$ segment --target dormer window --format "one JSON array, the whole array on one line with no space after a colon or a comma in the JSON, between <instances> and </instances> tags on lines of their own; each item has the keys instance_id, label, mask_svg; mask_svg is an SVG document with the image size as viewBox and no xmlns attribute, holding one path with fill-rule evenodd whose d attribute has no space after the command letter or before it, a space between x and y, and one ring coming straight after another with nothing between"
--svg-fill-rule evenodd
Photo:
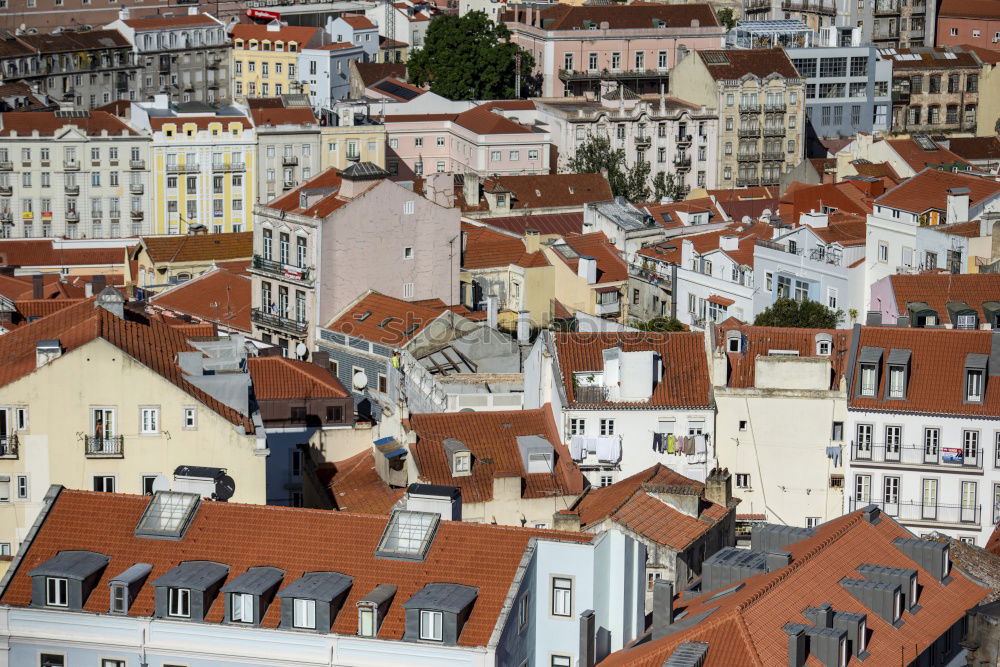
<instances>
[{"instance_id":1,"label":"dormer window","mask_svg":"<svg viewBox=\"0 0 1000 667\"><path fill-rule=\"evenodd\" d=\"M457 644L466 620L478 595L478 588L450 583L431 583L426 585L403 604L406 616L404 641L423 641L436 642L453 646Z\"/></svg>"},{"instance_id":2,"label":"dormer window","mask_svg":"<svg viewBox=\"0 0 1000 667\"><path fill-rule=\"evenodd\" d=\"M245 593L232 593L230 596L230 620L234 622L247 623L251 623L254 621L253 600L253 596Z\"/></svg>"},{"instance_id":3,"label":"dormer window","mask_svg":"<svg viewBox=\"0 0 1000 667\"><path fill-rule=\"evenodd\" d=\"M62 551L52 558L32 569L28 574L32 580L32 607L53 607L80 610L100 578L110 559L105 555L87 551Z\"/></svg>"},{"instance_id":4,"label":"dormer window","mask_svg":"<svg viewBox=\"0 0 1000 667\"><path fill-rule=\"evenodd\" d=\"M182 588L168 588L168 616L173 617L190 618L190 589Z\"/></svg>"},{"instance_id":5,"label":"dormer window","mask_svg":"<svg viewBox=\"0 0 1000 667\"><path fill-rule=\"evenodd\" d=\"M861 395L867 397L875 397L877 382L877 367L874 365L862 365L861 370Z\"/></svg>"},{"instance_id":6,"label":"dormer window","mask_svg":"<svg viewBox=\"0 0 1000 667\"><path fill-rule=\"evenodd\" d=\"M123 572L109 581L110 599L109 611L114 614L127 614L131 604L139 593L152 569L150 564L138 563L131 566Z\"/></svg>"},{"instance_id":7,"label":"dormer window","mask_svg":"<svg viewBox=\"0 0 1000 667\"><path fill-rule=\"evenodd\" d=\"M110 613L123 614L127 613L127 601L128 597L127 593L128 589L124 584L113 584L110 588L111 599L110 600Z\"/></svg>"},{"instance_id":8,"label":"dormer window","mask_svg":"<svg viewBox=\"0 0 1000 667\"><path fill-rule=\"evenodd\" d=\"M816 335L816 354L819 356L830 356L832 349L832 335L827 333L821 333Z\"/></svg>"},{"instance_id":9,"label":"dormer window","mask_svg":"<svg viewBox=\"0 0 1000 667\"><path fill-rule=\"evenodd\" d=\"M46 594L45 605L52 606L64 607L68 606L68 584L67 579L56 577L45 577L46 589Z\"/></svg>"},{"instance_id":10,"label":"dormer window","mask_svg":"<svg viewBox=\"0 0 1000 667\"><path fill-rule=\"evenodd\" d=\"M426 610L422 610L420 614L420 639L431 641L442 641L442 630L443 616L442 612Z\"/></svg>"},{"instance_id":11,"label":"dormer window","mask_svg":"<svg viewBox=\"0 0 1000 667\"><path fill-rule=\"evenodd\" d=\"M471 468L471 454L467 452L463 453L454 454L454 471L456 475L463 473L469 473Z\"/></svg>"},{"instance_id":12,"label":"dormer window","mask_svg":"<svg viewBox=\"0 0 1000 667\"><path fill-rule=\"evenodd\" d=\"M905 371L902 366L891 366L889 370L889 398L904 398Z\"/></svg>"},{"instance_id":13,"label":"dormer window","mask_svg":"<svg viewBox=\"0 0 1000 667\"><path fill-rule=\"evenodd\" d=\"M738 353L742 352L742 334L738 331L729 331L727 334L727 351L733 353Z\"/></svg>"},{"instance_id":14,"label":"dormer window","mask_svg":"<svg viewBox=\"0 0 1000 667\"><path fill-rule=\"evenodd\" d=\"M452 476L466 476L471 475L472 453L468 446L456 439L452 438L447 438L442 441L442 444L445 454L450 461Z\"/></svg>"},{"instance_id":15,"label":"dormer window","mask_svg":"<svg viewBox=\"0 0 1000 667\"><path fill-rule=\"evenodd\" d=\"M301 629L309 629L314 630L316 627L316 601L314 600L296 598L293 601L293 627Z\"/></svg>"},{"instance_id":16,"label":"dormer window","mask_svg":"<svg viewBox=\"0 0 1000 667\"><path fill-rule=\"evenodd\" d=\"M376 610L374 605L369 604L359 605L358 610L358 635L364 637L375 637L375 622Z\"/></svg>"},{"instance_id":17,"label":"dormer window","mask_svg":"<svg viewBox=\"0 0 1000 667\"><path fill-rule=\"evenodd\" d=\"M967 354L965 365L964 400L968 403L982 403L984 399L987 363L988 365L989 355L985 354Z\"/></svg>"},{"instance_id":18,"label":"dormer window","mask_svg":"<svg viewBox=\"0 0 1000 667\"><path fill-rule=\"evenodd\" d=\"M858 371L860 376L860 382L857 390L859 396L875 398L877 391L879 382L878 373L882 360L883 348L866 346L862 348L860 356Z\"/></svg>"}]
</instances>

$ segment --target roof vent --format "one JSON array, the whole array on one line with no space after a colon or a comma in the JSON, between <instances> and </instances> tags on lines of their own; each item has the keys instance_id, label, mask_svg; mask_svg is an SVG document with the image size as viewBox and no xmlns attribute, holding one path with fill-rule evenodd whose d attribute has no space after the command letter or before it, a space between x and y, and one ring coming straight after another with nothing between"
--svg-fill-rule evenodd
<instances>
[{"instance_id":1,"label":"roof vent","mask_svg":"<svg viewBox=\"0 0 1000 667\"><path fill-rule=\"evenodd\" d=\"M792 553L785 551L769 551L765 553L766 572L772 572L790 565L792 560Z\"/></svg>"},{"instance_id":2,"label":"roof vent","mask_svg":"<svg viewBox=\"0 0 1000 667\"><path fill-rule=\"evenodd\" d=\"M701 667L705 662L709 646L709 644L704 642L682 642L674 651L663 665L663 667Z\"/></svg>"},{"instance_id":3,"label":"roof vent","mask_svg":"<svg viewBox=\"0 0 1000 667\"><path fill-rule=\"evenodd\" d=\"M881 512L877 505L871 504L862 509L862 515L864 520L876 526L881 520Z\"/></svg>"}]
</instances>

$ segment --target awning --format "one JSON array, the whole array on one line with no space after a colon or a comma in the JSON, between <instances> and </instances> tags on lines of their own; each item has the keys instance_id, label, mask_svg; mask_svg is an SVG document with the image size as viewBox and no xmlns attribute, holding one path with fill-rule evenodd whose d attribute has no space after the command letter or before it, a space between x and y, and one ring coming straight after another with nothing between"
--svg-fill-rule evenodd
<instances>
[{"instance_id":1,"label":"awning","mask_svg":"<svg viewBox=\"0 0 1000 667\"><path fill-rule=\"evenodd\" d=\"M725 307L731 306L735 304L735 300L727 298L717 295L712 295L706 300L709 302Z\"/></svg>"},{"instance_id":2,"label":"awning","mask_svg":"<svg viewBox=\"0 0 1000 667\"><path fill-rule=\"evenodd\" d=\"M620 290L620 286L605 286L601 287L595 288L595 291L600 293L619 292Z\"/></svg>"}]
</instances>

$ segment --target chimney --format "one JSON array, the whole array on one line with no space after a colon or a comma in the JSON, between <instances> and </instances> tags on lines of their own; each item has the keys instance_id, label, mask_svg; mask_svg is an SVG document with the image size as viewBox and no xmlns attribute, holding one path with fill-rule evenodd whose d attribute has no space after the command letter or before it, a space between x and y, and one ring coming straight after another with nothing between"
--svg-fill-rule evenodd
<instances>
[{"instance_id":1,"label":"chimney","mask_svg":"<svg viewBox=\"0 0 1000 667\"><path fill-rule=\"evenodd\" d=\"M827 602L814 609L814 621L817 627L828 628L833 628L834 613L831 604Z\"/></svg>"},{"instance_id":2,"label":"chimney","mask_svg":"<svg viewBox=\"0 0 1000 667\"><path fill-rule=\"evenodd\" d=\"M489 328L496 329L498 320L498 298L494 295L490 295L486 297L487 319L487 324Z\"/></svg>"},{"instance_id":3,"label":"chimney","mask_svg":"<svg viewBox=\"0 0 1000 667\"><path fill-rule=\"evenodd\" d=\"M474 206L478 205L480 198L480 176L474 172L468 172L464 174L463 196L467 206Z\"/></svg>"},{"instance_id":4,"label":"chimney","mask_svg":"<svg viewBox=\"0 0 1000 667\"><path fill-rule=\"evenodd\" d=\"M34 274L32 277L32 299L44 299L44 279L42 274Z\"/></svg>"},{"instance_id":5,"label":"chimney","mask_svg":"<svg viewBox=\"0 0 1000 667\"><path fill-rule=\"evenodd\" d=\"M580 517L579 513L568 510L565 510L554 513L553 518L553 529L574 532L580 532Z\"/></svg>"},{"instance_id":6,"label":"chimney","mask_svg":"<svg viewBox=\"0 0 1000 667\"><path fill-rule=\"evenodd\" d=\"M130 19L130 11L128 7L121 7L119 11L119 19L124 21Z\"/></svg>"},{"instance_id":7,"label":"chimney","mask_svg":"<svg viewBox=\"0 0 1000 667\"><path fill-rule=\"evenodd\" d=\"M882 326L882 316L881 311L867 311L866 318L865 326Z\"/></svg>"},{"instance_id":8,"label":"chimney","mask_svg":"<svg viewBox=\"0 0 1000 667\"><path fill-rule=\"evenodd\" d=\"M516 331L518 343L522 345L528 345L530 341L531 324L530 311L524 310L518 312L517 327L517 331Z\"/></svg>"},{"instance_id":9,"label":"chimney","mask_svg":"<svg viewBox=\"0 0 1000 667\"><path fill-rule=\"evenodd\" d=\"M773 572L788 566L791 564L792 556L790 552L781 550L765 551L765 572Z\"/></svg>"},{"instance_id":10,"label":"chimney","mask_svg":"<svg viewBox=\"0 0 1000 667\"><path fill-rule=\"evenodd\" d=\"M89 298L93 296L94 288L94 284L88 281L84 285L84 294L85 298Z\"/></svg>"},{"instance_id":11,"label":"chimney","mask_svg":"<svg viewBox=\"0 0 1000 667\"><path fill-rule=\"evenodd\" d=\"M41 340L36 343L36 368L39 368L60 357L62 353L61 342L57 339L51 339L47 340Z\"/></svg>"},{"instance_id":12,"label":"chimney","mask_svg":"<svg viewBox=\"0 0 1000 667\"><path fill-rule=\"evenodd\" d=\"M789 667L804 667L808 655L807 650L805 630L805 626L800 624L788 623L782 628L788 635L788 661L787 663Z\"/></svg>"},{"instance_id":13,"label":"chimney","mask_svg":"<svg viewBox=\"0 0 1000 667\"><path fill-rule=\"evenodd\" d=\"M799 225L807 225L813 228L827 228L829 223L829 218L828 214L814 211L809 211L811 212L800 214Z\"/></svg>"},{"instance_id":14,"label":"chimney","mask_svg":"<svg viewBox=\"0 0 1000 667\"><path fill-rule=\"evenodd\" d=\"M719 242L719 249L727 251L733 251L738 249L738 236L727 234L720 236Z\"/></svg>"},{"instance_id":15,"label":"chimney","mask_svg":"<svg viewBox=\"0 0 1000 667\"><path fill-rule=\"evenodd\" d=\"M584 279L588 285L592 285L596 283L597 279L597 273L596 258L589 256L581 255L578 260L578 276Z\"/></svg>"},{"instance_id":16,"label":"chimney","mask_svg":"<svg viewBox=\"0 0 1000 667\"><path fill-rule=\"evenodd\" d=\"M969 199L970 189L964 188L949 188L947 198L947 213L946 222L949 224L968 221L969 217Z\"/></svg>"},{"instance_id":17,"label":"chimney","mask_svg":"<svg viewBox=\"0 0 1000 667\"><path fill-rule=\"evenodd\" d=\"M329 369L329 352L325 351L314 351L312 354L312 361L315 365L319 366L324 369Z\"/></svg>"},{"instance_id":18,"label":"chimney","mask_svg":"<svg viewBox=\"0 0 1000 667\"><path fill-rule=\"evenodd\" d=\"M199 9L197 6L193 6L188 8L188 15L198 15L199 13Z\"/></svg>"},{"instance_id":19,"label":"chimney","mask_svg":"<svg viewBox=\"0 0 1000 667\"><path fill-rule=\"evenodd\" d=\"M524 243L526 252L531 253L538 251L540 247L541 237L539 231L534 229L526 228L524 234Z\"/></svg>"},{"instance_id":20,"label":"chimney","mask_svg":"<svg viewBox=\"0 0 1000 667\"><path fill-rule=\"evenodd\" d=\"M104 274L92 275L93 292L100 293L107 285L107 278Z\"/></svg>"},{"instance_id":21,"label":"chimney","mask_svg":"<svg viewBox=\"0 0 1000 667\"><path fill-rule=\"evenodd\" d=\"M673 607L674 587L673 580L661 578L654 581L653 592L652 627L652 637L654 641L667 635L670 627L673 623Z\"/></svg>"},{"instance_id":22,"label":"chimney","mask_svg":"<svg viewBox=\"0 0 1000 667\"><path fill-rule=\"evenodd\" d=\"M580 614L580 634L579 638L580 642L579 651L580 658L577 664L581 667L594 667L596 659L595 613L593 609L589 609Z\"/></svg>"},{"instance_id":23,"label":"chimney","mask_svg":"<svg viewBox=\"0 0 1000 667\"><path fill-rule=\"evenodd\" d=\"M727 468L715 468L709 474L706 479L705 488L705 499L723 507L727 507L732 498L732 486L731 481L732 477Z\"/></svg>"}]
</instances>

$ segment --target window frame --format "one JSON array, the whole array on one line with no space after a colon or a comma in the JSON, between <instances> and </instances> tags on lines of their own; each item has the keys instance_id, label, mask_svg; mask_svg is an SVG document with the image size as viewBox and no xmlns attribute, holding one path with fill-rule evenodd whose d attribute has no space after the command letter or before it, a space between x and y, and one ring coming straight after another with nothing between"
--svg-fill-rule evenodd
<instances>
[{"instance_id":1,"label":"window frame","mask_svg":"<svg viewBox=\"0 0 1000 667\"><path fill-rule=\"evenodd\" d=\"M562 575L552 575L550 578L550 604L549 608L550 616L557 619L569 618L573 617L574 577ZM561 585L560 582L565 582L569 585Z\"/></svg>"},{"instance_id":2,"label":"window frame","mask_svg":"<svg viewBox=\"0 0 1000 667\"><path fill-rule=\"evenodd\" d=\"M229 594L230 602L230 608L229 619L231 623L254 624L254 595L242 592L233 592ZM246 618L247 605L249 602L249 618Z\"/></svg>"},{"instance_id":3,"label":"window frame","mask_svg":"<svg viewBox=\"0 0 1000 667\"><path fill-rule=\"evenodd\" d=\"M168 587L167 598L167 617L172 618L191 618L190 604L191 594L191 589L179 587Z\"/></svg>"},{"instance_id":4,"label":"window frame","mask_svg":"<svg viewBox=\"0 0 1000 667\"><path fill-rule=\"evenodd\" d=\"M68 579L64 577L57 577L45 576L45 606L52 607L66 608L69 606L68 601Z\"/></svg>"},{"instance_id":5,"label":"window frame","mask_svg":"<svg viewBox=\"0 0 1000 667\"><path fill-rule=\"evenodd\" d=\"M316 630L316 600L305 598L293 598L292 607L292 627L299 629ZM304 624L299 621L304 621L308 622L311 618L311 624ZM302 612L305 612L306 619L302 618Z\"/></svg>"},{"instance_id":6,"label":"window frame","mask_svg":"<svg viewBox=\"0 0 1000 667\"><path fill-rule=\"evenodd\" d=\"M443 642L443 612L437 610L421 609L419 613L418 632L419 638L424 641ZM427 622L429 619L431 621L429 633Z\"/></svg>"},{"instance_id":7,"label":"window frame","mask_svg":"<svg viewBox=\"0 0 1000 667\"><path fill-rule=\"evenodd\" d=\"M139 434L142 436L156 436L161 434L160 423L160 406L147 405L139 407ZM151 430L147 429L147 413L152 415Z\"/></svg>"}]
</instances>

